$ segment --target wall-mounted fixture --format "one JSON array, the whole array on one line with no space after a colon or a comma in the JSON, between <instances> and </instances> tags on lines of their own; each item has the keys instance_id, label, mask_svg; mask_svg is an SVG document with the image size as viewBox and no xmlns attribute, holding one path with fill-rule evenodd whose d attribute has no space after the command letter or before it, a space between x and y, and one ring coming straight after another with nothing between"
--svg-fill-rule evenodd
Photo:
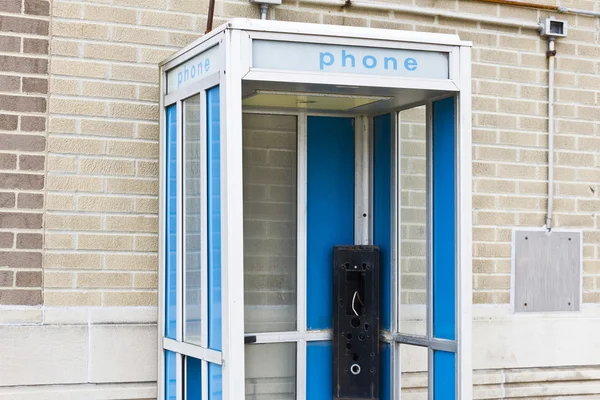
<instances>
[{"instance_id":1,"label":"wall-mounted fixture","mask_svg":"<svg viewBox=\"0 0 600 400\"><path fill-rule=\"evenodd\" d=\"M282 4L282 0L248 0L253 4L258 4L260 5L261 15L261 19L266 20L269 7L269 6L274 5L280 5Z\"/></svg>"}]
</instances>

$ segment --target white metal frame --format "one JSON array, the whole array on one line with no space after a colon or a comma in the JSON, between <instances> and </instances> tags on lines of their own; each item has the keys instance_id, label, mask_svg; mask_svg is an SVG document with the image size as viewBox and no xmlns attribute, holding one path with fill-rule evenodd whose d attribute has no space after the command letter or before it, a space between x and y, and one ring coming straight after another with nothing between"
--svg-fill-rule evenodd
<instances>
[{"instance_id":1,"label":"white metal frame","mask_svg":"<svg viewBox=\"0 0 600 400\"><path fill-rule=\"evenodd\" d=\"M471 356L471 119L470 43L460 41L456 36L449 35L295 23L236 19L231 21L176 53L161 65L161 133L165 130L164 111L166 106L199 92L200 83L190 85L177 92L165 96L165 81L166 71L218 44L222 56L221 69L218 73L221 98L221 182L222 260L222 323L223 331L221 359L223 367L223 400L237 400L244 398L244 340L243 278L243 254L239 251L243 246L242 151L242 80L269 81L335 85L351 87L390 87L457 92L456 150L457 168L456 244L457 386L457 398L468 400L472 399ZM296 73L292 72L251 70L251 42L253 38L302 41L320 43L342 43L355 46L406 48L449 52L450 80L367 77L349 74ZM159 202L160 211L159 248L160 269L159 278L159 400L164 397L164 349L171 349L178 354L197 356L218 364L218 356L210 352L199 351L200 347L164 340L164 254L165 200L161 196ZM331 332L310 332L307 336L257 334L257 342L294 341L298 343L298 367L306 368L305 350L307 341L329 339ZM306 242L298 242L298 286L306 284L305 270L300 267L305 261ZM399 328L397 297L399 273L394 278L392 327ZM165 143L161 140L160 191L165 192ZM400 185L399 157L395 157L396 168L395 175L395 208L400 206L399 190ZM298 329L305 329L306 299L298 303ZM400 258L400 241L396 220L393 256L397 266ZM306 209L301 210L300 196L306 196L305 181L299 188L298 212L302 211L305 219ZM409 337L397 338L384 332L383 337L391 342L417 340ZM400 356L393 345L392 368L400 368ZM298 123L302 129L306 129L306 113L300 113ZM301 165L299 157L298 177L306 179L305 164ZM393 398L400 398L399 382L393 386ZM369 221L360 228L370 236L371 226ZM299 139L298 152L305 150L306 142ZM298 389L304 387L306 378L298 377ZM400 139L393 148L396 155L400 155ZM398 131L397 113L395 111L394 130ZM361 164L369 170L371 165L362 159ZM299 219L299 229L305 228ZM445 348L447 343L436 343ZM298 391L300 400L303 393Z\"/></svg>"}]
</instances>

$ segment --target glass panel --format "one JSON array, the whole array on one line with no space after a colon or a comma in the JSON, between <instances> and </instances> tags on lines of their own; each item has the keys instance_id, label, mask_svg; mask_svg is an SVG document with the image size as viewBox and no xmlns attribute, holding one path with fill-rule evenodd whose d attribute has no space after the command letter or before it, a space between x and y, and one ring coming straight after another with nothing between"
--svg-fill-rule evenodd
<instances>
[{"instance_id":1,"label":"glass panel","mask_svg":"<svg viewBox=\"0 0 600 400\"><path fill-rule=\"evenodd\" d=\"M401 355L401 395L402 399L419 400L428 400L428 348L401 344L403 345L396 344L397 348L399 347Z\"/></svg>"},{"instance_id":2,"label":"glass panel","mask_svg":"<svg viewBox=\"0 0 600 400\"><path fill-rule=\"evenodd\" d=\"M243 120L243 156L244 172L243 176L244 216L244 273L245 305L245 332L291 331L296 329L296 312L297 244L296 240L297 218L297 121L295 116L246 114Z\"/></svg>"},{"instance_id":3,"label":"glass panel","mask_svg":"<svg viewBox=\"0 0 600 400\"><path fill-rule=\"evenodd\" d=\"M355 161L354 118L348 118L309 116L307 122L307 247L306 275L307 279L306 303L307 313L307 327L312 330L332 328L333 316L333 245L354 244L354 221Z\"/></svg>"},{"instance_id":4,"label":"glass panel","mask_svg":"<svg viewBox=\"0 0 600 400\"><path fill-rule=\"evenodd\" d=\"M424 106L400 112L401 162L401 200L400 233L401 237L400 270L400 302L399 329L403 333L426 335L426 306L427 302L426 283L426 225L427 217L426 212L427 200L426 189L427 185L426 168L426 110Z\"/></svg>"},{"instance_id":5,"label":"glass panel","mask_svg":"<svg viewBox=\"0 0 600 400\"><path fill-rule=\"evenodd\" d=\"M433 103L433 227L433 323L433 335L438 338L455 340L455 211L455 200L454 123L455 119L454 106L454 98L447 98Z\"/></svg>"},{"instance_id":6,"label":"glass panel","mask_svg":"<svg viewBox=\"0 0 600 400\"><path fill-rule=\"evenodd\" d=\"M208 376L209 396L209 400L222 400L222 366L216 364L208 363Z\"/></svg>"},{"instance_id":7,"label":"glass panel","mask_svg":"<svg viewBox=\"0 0 600 400\"><path fill-rule=\"evenodd\" d=\"M202 400L202 374L201 376L202 361L198 359L190 357L186 357L186 369L185 367L186 375L186 391L185 400Z\"/></svg>"},{"instance_id":8,"label":"glass panel","mask_svg":"<svg viewBox=\"0 0 600 400\"><path fill-rule=\"evenodd\" d=\"M184 190L185 212L184 229L185 251L184 269L185 273L185 341L200 345L201 325L201 228L202 222L201 215L202 203L201 199L202 191L201 166L200 113L200 95L197 95L183 102L184 116Z\"/></svg>"},{"instance_id":9,"label":"glass panel","mask_svg":"<svg viewBox=\"0 0 600 400\"><path fill-rule=\"evenodd\" d=\"M207 91L207 158L208 192L207 196L208 214L208 288L209 348L221 351L222 332L221 299L221 222L220 189L220 101L219 86Z\"/></svg>"},{"instance_id":10,"label":"glass panel","mask_svg":"<svg viewBox=\"0 0 600 400\"><path fill-rule=\"evenodd\" d=\"M329 341L311 342L307 343L307 363L306 371L307 375L306 384L306 399L315 400L331 400L333 391L333 373L333 365L332 360L333 352L332 343Z\"/></svg>"},{"instance_id":11,"label":"glass panel","mask_svg":"<svg viewBox=\"0 0 600 400\"><path fill-rule=\"evenodd\" d=\"M296 343L278 343L274 344L245 345L245 380L246 386L245 391L247 400L295 400L296 386Z\"/></svg>"},{"instance_id":12,"label":"glass panel","mask_svg":"<svg viewBox=\"0 0 600 400\"><path fill-rule=\"evenodd\" d=\"M434 377L433 375L435 398L437 400L454 400L455 398L456 379L455 368L456 363L455 360L455 353L436 351L434 353Z\"/></svg>"},{"instance_id":13,"label":"glass panel","mask_svg":"<svg viewBox=\"0 0 600 400\"><path fill-rule=\"evenodd\" d=\"M392 381L391 358L391 344L387 343L380 342L380 395L379 400L391 400Z\"/></svg>"},{"instance_id":14,"label":"glass panel","mask_svg":"<svg viewBox=\"0 0 600 400\"><path fill-rule=\"evenodd\" d=\"M167 193L166 210L166 241L165 245L166 261L166 273L165 321L165 336L176 340L176 300L177 262L177 149L177 115L176 104L167 108L166 125L166 189Z\"/></svg>"},{"instance_id":15,"label":"glass panel","mask_svg":"<svg viewBox=\"0 0 600 400\"><path fill-rule=\"evenodd\" d=\"M177 396L176 373L176 360L177 358L176 353L169 351L165 351L165 394L166 400L176 400Z\"/></svg>"},{"instance_id":16,"label":"glass panel","mask_svg":"<svg viewBox=\"0 0 600 400\"><path fill-rule=\"evenodd\" d=\"M390 114L374 117L373 126L373 228L374 244L380 247L380 327L384 330L391 330L391 295L392 281L391 266L392 244L392 183L394 166L392 157L393 145L391 130L392 119Z\"/></svg>"}]
</instances>

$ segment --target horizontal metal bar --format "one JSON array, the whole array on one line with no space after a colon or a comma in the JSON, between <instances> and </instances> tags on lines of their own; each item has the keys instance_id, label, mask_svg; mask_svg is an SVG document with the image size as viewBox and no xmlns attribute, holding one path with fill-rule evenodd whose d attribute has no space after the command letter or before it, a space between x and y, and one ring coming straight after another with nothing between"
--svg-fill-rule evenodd
<instances>
[{"instance_id":1,"label":"horizontal metal bar","mask_svg":"<svg viewBox=\"0 0 600 400\"><path fill-rule=\"evenodd\" d=\"M398 343L431 348L438 351L453 352L457 352L457 346L456 341L444 339L421 337L423 336L418 336L402 334L393 334L393 340Z\"/></svg>"},{"instance_id":2,"label":"horizontal metal bar","mask_svg":"<svg viewBox=\"0 0 600 400\"><path fill-rule=\"evenodd\" d=\"M332 330L320 330L316 331L298 332L256 333L250 333L245 335L245 337L252 337L257 340L252 344L283 342L295 342L299 340L312 341L326 341L332 339Z\"/></svg>"},{"instance_id":3,"label":"horizontal metal bar","mask_svg":"<svg viewBox=\"0 0 600 400\"><path fill-rule=\"evenodd\" d=\"M168 338L163 338L163 347L164 349L205 361L214 364L222 365L222 353L216 350L208 349L195 345L178 341Z\"/></svg>"}]
</instances>

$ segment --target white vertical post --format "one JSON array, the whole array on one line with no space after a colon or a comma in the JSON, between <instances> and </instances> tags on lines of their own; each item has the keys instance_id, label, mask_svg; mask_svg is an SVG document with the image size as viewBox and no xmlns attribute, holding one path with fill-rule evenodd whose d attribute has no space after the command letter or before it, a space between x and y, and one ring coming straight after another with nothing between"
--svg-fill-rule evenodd
<instances>
[{"instance_id":1,"label":"white vertical post","mask_svg":"<svg viewBox=\"0 0 600 400\"><path fill-rule=\"evenodd\" d=\"M176 231L177 233L176 240L176 337L177 341L183 341L183 236L183 172L183 101L177 101L177 119L176 136L177 140L176 157L176 169L177 173L176 186L176 211L177 215L176 222ZM183 370L182 366L183 358L182 354L176 354L176 400L183 400Z\"/></svg>"},{"instance_id":2,"label":"white vertical post","mask_svg":"<svg viewBox=\"0 0 600 400\"><path fill-rule=\"evenodd\" d=\"M400 262L401 256L401 147L400 112L394 111L391 122L392 136L392 161L393 169L391 186L393 198L391 214L392 216L392 240L391 277L391 298L392 302L391 309L392 314L390 326L392 334L399 332L400 328L400 307L401 301L400 290L401 264ZM392 392L392 399L401 399L401 373L402 369L401 360L401 346L393 341L390 344L391 348Z\"/></svg>"},{"instance_id":3,"label":"white vertical post","mask_svg":"<svg viewBox=\"0 0 600 400\"><path fill-rule=\"evenodd\" d=\"M158 280L158 354L157 358L158 364L157 371L158 375L157 384L157 400L164 400L165 392L165 360L163 346L163 339L165 332L165 267L166 211L166 147L166 111L164 105L165 82L166 78L164 72L161 67L160 76L160 98L159 111L160 115L159 120L159 129L160 135L159 148L159 231L158 235L159 239L158 259L159 257Z\"/></svg>"},{"instance_id":4,"label":"white vertical post","mask_svg":"<svg viewBox=\"0 0 600 400\"><path fill-rule=\"evenodd\" d=\"M457 179L456 186L456 258L455 262L456 274L456 286L457 300L456 304L457 328L457 399L466 400L471 400L473 395L472 390L472 287L472 176L471 99L471 47L460 47L460 90L457 103L456 140Z\"/></svg>"},{"instance_id":5,"label":"white vertical post","mask_svg":"<svg viewBox=\"0 0 600 400\"><path fill-rule=\"evenodd\" d=\"M221 151L221 201L222 311L223 395L223 400L239 400L245 398L244 375L244 319L243 296L244 292L243 243L243 193L242 148L242 80L240 54L242 47L241 32L227 29L225 33L225 45L220 47L225 62L221 74L220 101L221 131L220 135Z\"/></svg>"},{"instance_id":6,"label":"white vertical post","mask_svg":"<svg viewBox=\"0 0 600 400\"><path fill-rule=\"evenodd\" d=\"M306 333L306 275L307 271L306 256L307 246L306 248L307 202L307 114L302 112L297 115L297 298L297 331L301 333ZM297 399L306 399L306 355L307 347L306 340L299 340L297 343L297 358L296 387Z\"/></svg>"}]
</instances>

